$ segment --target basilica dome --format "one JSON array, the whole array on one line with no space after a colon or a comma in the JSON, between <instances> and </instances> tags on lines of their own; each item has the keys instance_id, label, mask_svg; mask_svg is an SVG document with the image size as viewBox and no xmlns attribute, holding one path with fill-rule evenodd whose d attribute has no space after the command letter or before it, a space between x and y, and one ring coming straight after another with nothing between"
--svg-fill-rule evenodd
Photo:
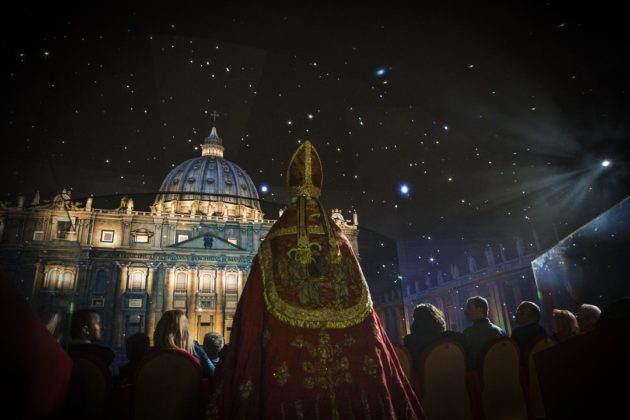
<instances>
[{"instance_id":1,"label":"basilica dome","mask_svg":"<svg viewBox=\"0 0 630 420\"><path fill-rule=\"evenodd\" d=\"M255 184L244 170L234 163L223 158L223 144L214 127L202 146L202 155L185 161L171 170L162 183L154 204L155 208L166 212L217 215L240 216L245 217L245 213L252 211L259 215L260 209L259 198Z\"/></svg>"}]
</instances>

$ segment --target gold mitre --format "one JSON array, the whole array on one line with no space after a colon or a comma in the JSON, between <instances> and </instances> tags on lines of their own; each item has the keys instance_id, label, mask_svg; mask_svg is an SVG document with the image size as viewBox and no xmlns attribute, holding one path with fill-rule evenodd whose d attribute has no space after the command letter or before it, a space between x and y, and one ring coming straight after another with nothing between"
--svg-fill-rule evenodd
<instances>
[{"instance_id":1,"label":"gold mitre","mask_svg":"<svg viewBox=\"0 0 630 420\"><path fill-rule=\"evenodd\" d=\"M296 151L293 155L290 161L287 173L287 182L291 197L311 197L316 198L320 197L323 178L323 172L320 158L316 150L310 141L305 141Z\"/></svg>"}]
</instances>

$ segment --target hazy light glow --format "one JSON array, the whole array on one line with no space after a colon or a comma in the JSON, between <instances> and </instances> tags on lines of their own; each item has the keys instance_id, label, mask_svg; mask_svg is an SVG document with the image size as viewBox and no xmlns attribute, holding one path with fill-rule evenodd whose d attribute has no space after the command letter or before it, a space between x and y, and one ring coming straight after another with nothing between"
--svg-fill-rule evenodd
<instances>
[{"instance_id":1,"label":"hazy light glow","mask_svg":"<svg viewBox=\"0 0 630 420\"><path fill-rule=\"evenodd\" d=\"M377 76L383 76L386 72L385 68L381 68L377 70L376 73Z\"/></svg>"},{"instance_id":2,"label":"hazy light glow","mask_svg":"<svg viewBox=\"0 0 630 420\"><path fill-rule=\"evenodd\" d=\"M265 194L269 191L269 187L265 184L261 184L259 188L261 192L261 193Z\"/></svg>"},{"instance_id":3,"label":"hazy light glow","mask_svg":"<svg viewBox=\"0 0 630 420\"><path fill-rule=\"evenodd\" d=\"M611 165L611 161L607 160L603 160L601 163L601 166L606 167L610 166Z\"/></svg>"},{"instance_id":4,"label":"hazy light glow","mask_svg":"<svg viewBox=\"0 0 630 420\"><path fill-rule=\"evenodd\" d=\"M404 196L408 196L410 193L410 188L408 184L406 183L401 183L399 187L399 190L400 194Z\"/></svg>"}]
</instances>

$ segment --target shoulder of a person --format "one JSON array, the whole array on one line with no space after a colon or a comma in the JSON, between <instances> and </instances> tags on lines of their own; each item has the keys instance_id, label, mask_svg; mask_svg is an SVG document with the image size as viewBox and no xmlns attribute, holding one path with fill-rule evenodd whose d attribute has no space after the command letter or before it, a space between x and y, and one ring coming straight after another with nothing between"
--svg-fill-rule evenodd
<instances>
[{"instance_id":1,"label":"shoulder of a person","mask_svg":"<svg viewBox=\"0 0 630 420\"><path fill-rule=\"evenodd\" d=\"M461 332L454 331L450 330L445 330L447 331L442 332L440 336L440 338L446 339L450 339L456 341L462 341L465 339L465 335Z\"/></svg>"}]
</instances>

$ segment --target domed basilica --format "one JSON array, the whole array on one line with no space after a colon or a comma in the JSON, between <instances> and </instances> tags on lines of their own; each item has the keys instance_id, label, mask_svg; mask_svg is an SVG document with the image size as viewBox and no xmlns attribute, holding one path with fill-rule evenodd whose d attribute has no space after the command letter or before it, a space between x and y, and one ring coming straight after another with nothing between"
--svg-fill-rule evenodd
<instances>
[{"instance_id":1,"label":"domed basilica","mask_svg":"<svg viewBox=\"0 0 630 420\"><path fill-rule=\"evenodd\" d=\"M99 209L94 207L94 197L89 197L84 204L72 201L70 190L63 190L49 202L41 204L38 192L30 206L25 206L23 195L12 205L0 204L0 261L45 322L60 318L77 308L92 308L100 313L105 327L105 343L117 347L123 346L126 336L145 331L150 337L163 311L180 309L186 312L194 338L201 342L206 333L213 331L223 334L228 342L233 316L254 256L275 220L264 219L256 186L245 170L223 157L223 143L214 126L202 146L202 154L178 165L166 176L149 212L134 209L133 197L123 198L118 209ZM334 211L334 218L357 251L357 221L344 221L340 211ZM60 336L66 333L63 321L54 333Z\"/></svg>"}]
</instances>

